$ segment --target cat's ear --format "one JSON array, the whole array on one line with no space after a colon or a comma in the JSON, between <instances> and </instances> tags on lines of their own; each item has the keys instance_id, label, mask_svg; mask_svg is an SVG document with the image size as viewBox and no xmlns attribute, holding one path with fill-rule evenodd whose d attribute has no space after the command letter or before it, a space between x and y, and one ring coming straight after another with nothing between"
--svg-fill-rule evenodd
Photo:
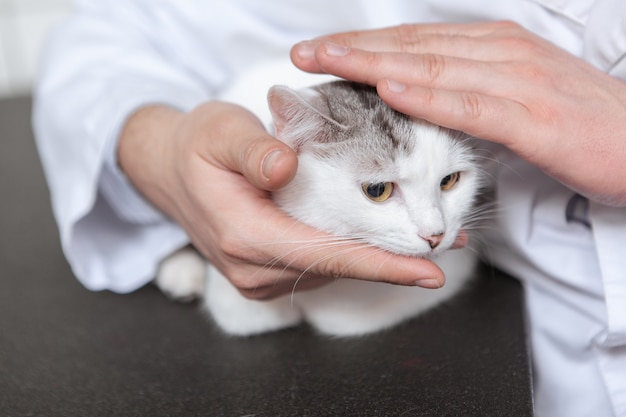
<instances>
[{"instance_id":1,"label":"cat's ear","mask_svg":"<svg viewBox=\"0 0 626 417\"><path fill-rule=\"evenodd\" d=\"M277 137L297 151L309 141L325 143L331 141L331 135L338 130L346 129L346 127L338 123L331 117L327 102L320 93L312 89L294 90L284 86L272 86L268 93L268 103L273 118L274 132Z\"/></svg>"}]
</instances>

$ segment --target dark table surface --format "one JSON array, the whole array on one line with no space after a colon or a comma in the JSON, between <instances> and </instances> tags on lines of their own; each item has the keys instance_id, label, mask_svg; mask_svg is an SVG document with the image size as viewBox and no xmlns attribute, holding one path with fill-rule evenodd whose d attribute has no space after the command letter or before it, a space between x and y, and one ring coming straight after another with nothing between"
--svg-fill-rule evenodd
<instances>
[{"instance_id":1,"label":"dark table surface","mask_svg":"<svg viewBox=\"0 0 626 417\"><path fill-rule=\"evenodd\" d=\"M362 338L343 340L321 337L305 327L247 339L223 337L198 310L197 305L168 302L152 285L128 295L89 292L78 284L63 257L49 206L49 197L30 131L30 98L19 98L0 101L0 416L367 416L532 416L531 376L522 308L522 292L518 282L484 266L470 289L450 302L393 330Z\"/></svg>"}]
</instances>

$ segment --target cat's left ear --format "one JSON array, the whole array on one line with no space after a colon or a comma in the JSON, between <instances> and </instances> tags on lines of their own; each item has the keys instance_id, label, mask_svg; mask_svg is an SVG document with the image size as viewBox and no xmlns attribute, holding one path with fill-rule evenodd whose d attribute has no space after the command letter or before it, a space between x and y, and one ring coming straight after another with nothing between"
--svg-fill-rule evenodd
<instances>
[{"instance_id":1,"label":"cat's left ear","mask_svg":"<svg viewBox=\"0 0 626 417\"><path fill-rule=\"evenodd\" d=\"M331 118L327 102L323 98L320 93L312 89L294 90L284 86L272 86L268 93L268 103L273 118L274 132L277 137L298 152L303 145L310 141L325 143L330 141L330 135L338 130L347 128Z\"/></svg>"}]
</instances>

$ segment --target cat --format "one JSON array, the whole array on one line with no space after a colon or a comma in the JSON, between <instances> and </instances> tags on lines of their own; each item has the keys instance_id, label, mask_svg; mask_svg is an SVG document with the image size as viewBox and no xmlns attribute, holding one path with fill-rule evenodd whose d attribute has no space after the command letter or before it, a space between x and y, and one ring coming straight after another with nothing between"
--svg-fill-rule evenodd
<instances>
[{"instance_id":1,"label":"cat","mask_svg":"<svg viewBox=\"0 0 626 417\"><path fill-rule=\"evenodd\" d=\"M328 233L372 245L386 251L403 255L432 258L446 274L446 285L435 290L340 278L321 288L291 294L267 301L248 300L214 267L206 263L191 249L184 249L162 262L156 281L163 291L179 299L201 294L203 306L220 328L228 334L244 336L274 331L306 322L323 334L334 336L358 336L389 328L434 307L458 293L474 275L479 256L470 248L449 250L458 234L475 214L477 198L483 185L483 177L469 138L464 134L398 113L383 102L372 87L345 81L332 81L297 90L278 85L270 88L267 98L276 136L298 152L299 166L295 178L284 188L272 194L273 201L292 217Z\"/></svg>"}]
</instances>

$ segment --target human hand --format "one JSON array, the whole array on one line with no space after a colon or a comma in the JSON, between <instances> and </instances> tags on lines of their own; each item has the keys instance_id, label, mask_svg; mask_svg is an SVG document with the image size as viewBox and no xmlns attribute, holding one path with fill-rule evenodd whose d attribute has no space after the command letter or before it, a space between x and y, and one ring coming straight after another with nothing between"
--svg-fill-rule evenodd
<instances>
[{"instance_id":1,"label":"human hand","mask_svg":"<svg viewBox=\"0 0 626 417\"><path fill-rule=\"evenodd\" d=\"M137 188L162 211L177 221L187 232L196 248L214 265L248 298L267 299L291 292L321 285L336 277L349 277L433 288L443 286L444 279L442 271L430 261L393 255L370 247L355 245L338 248L331 245L310 247L302 242L332 241L330 237L289 217L274 205L268 193L288 183L296 173L297 158L291 148L269 135L256 117L241 107L226 103L209 102L187 114L162 106L147 107L136 112L128 121L120 138L118 152L120 166Z\"/></svg>"},{"instance_id":2,"label":"human hand","mask_svg":"<svg viewBox=\"0 0 626 417\"><path fill-rule=\"evenodd\" d=\"M292 49L292 60L301 69L312 72L325 72L359 82L376 85L382 99L401 112L504 145L520 156L579 193L604 204L626 206L626 144L623 138L626 131L626 83L604 73L582 60L510 22L463 24L406 25L378 30L350 32L332 35L299 44Z\"/></svg>"}]
</instances>

